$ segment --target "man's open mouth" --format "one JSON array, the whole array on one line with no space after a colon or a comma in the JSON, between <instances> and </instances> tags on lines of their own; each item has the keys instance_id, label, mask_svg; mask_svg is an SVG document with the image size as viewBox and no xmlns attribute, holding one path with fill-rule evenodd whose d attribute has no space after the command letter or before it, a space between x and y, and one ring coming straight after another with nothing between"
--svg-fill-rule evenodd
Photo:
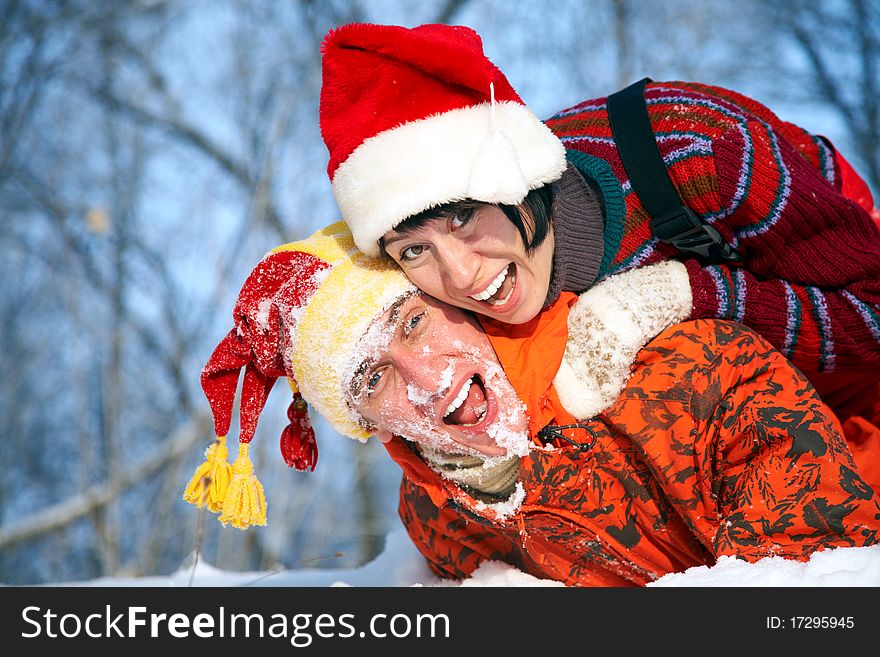
<instances>
[{"instance_id":1,"label":"man's open mouth","mask_svg":"<svg viewBox=\"0 0 880 657\"><path fill-rule=\"evenodd\" d=\"M443 418L444 423L448 425L469 426L477 425L485 418L488 406L486 391L484 382L478 374L474 375L465 381L456 396L448 406Z\"/></svg>"},{"instance_id":2,"label":"man's open mouth","mask_svg":"<svg viewBox=\"0 0 880 657\"><path fill-rule=\"evenodd\" d=\"M516 267L514 263L510 263L505 269L501 271L498 275L483 292L471 296L474 300L486 303L493 306L498 306L506 304L515 288L516 280Z\"/></svg>"}]
</instances>

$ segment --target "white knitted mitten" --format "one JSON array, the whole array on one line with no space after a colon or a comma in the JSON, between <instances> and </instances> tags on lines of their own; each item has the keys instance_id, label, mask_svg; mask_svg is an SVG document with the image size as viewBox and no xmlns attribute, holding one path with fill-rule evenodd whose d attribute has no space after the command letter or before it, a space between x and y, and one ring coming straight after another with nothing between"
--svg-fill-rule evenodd
<instances>
[{"instance_id":1,"label":"white knitted mitten","mask_svg":"<svg viewBox=\"0 0 880 657\"><path fill-rule=\"evenodd\" d=\"M581 294L571 309L568 320L568 339L563 359L553 383L564 408L576 418L587 419L608 408L616 399L625 386L631 372L630 368L639 350L666 328L687 318L692 310L692 293L686 268L682 262L671 260L651 265L638 267L610 277Z\"/></svg>"}]
</instances>

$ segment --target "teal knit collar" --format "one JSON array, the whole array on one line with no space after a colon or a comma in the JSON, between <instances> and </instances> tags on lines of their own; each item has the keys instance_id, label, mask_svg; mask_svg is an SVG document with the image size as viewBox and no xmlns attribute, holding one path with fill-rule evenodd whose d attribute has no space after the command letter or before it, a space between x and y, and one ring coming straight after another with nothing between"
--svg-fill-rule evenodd
<instances>
[{"instance_id":1,"label":"teal knit collar","mask_svg":"<svg viewBox=\"0 0 880 657\"><path fill-rule=\"evenodd\" d=\"M610 165L602 159L588 155L576 150L566 149L566 159L576 166L578 170L584 177L594 182L597 189L602 196L605 214L604 239L603 255L597 277L598 281L609 273L611 262L614 256L618 252L624 231L624 223L626 212L622 188Z\"/></svg>"}]
</instances>

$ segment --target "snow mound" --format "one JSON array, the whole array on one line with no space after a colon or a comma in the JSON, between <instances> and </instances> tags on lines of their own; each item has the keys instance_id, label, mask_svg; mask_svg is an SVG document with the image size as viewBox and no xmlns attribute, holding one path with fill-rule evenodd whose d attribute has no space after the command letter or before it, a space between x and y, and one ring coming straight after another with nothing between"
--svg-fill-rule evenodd
<instances>
[{"instance_id":1,"label":"snow mound","mask_svg":"<svg viewBox=\"0 0 880 657\"><path fill-rule=\"evenodd\" d=\"M460 582L459 587L564 587L563 583L553 580L541 579L521 571L513 566L500 562L489 561L481 564L470 577Z\"/></svg>"},{"instance_id":2,"label":"snow mound","mask_svg":"<svg viewBox=\"0 0 880 657\"><path fill-rule=\"evenodd\" d=\"M691 568L684 572L665 575L647 586L672 587L721 587L725 586L746 587L779 587L880 586L880 545L868 547L835 548L814 553L808 562L803 562L785 559L781 557L766 557L752 564L733 557L722 556L713 567L702 566Z\"/></svg>"},{"instance_id":3,"label":"snow mound","mask_svg":"<svg viewBox=\"0 0 880 657\"><path fill-rule=\"evenodd\" d=\"M118 578L104 578L71 584L81 586L126 586L213 587L217 586L300 587L563 587L561 582L537 578L505 563L489 561L480 565L471 576L463 580L443 580L434 575L403 529L399 529L387 534L384 550L376 559L358 568L344 569L310 569L286 570L282 568L261 572L227 572L218 569L200 559L194 571L191 562L169 576ZM721 557L713 567L697 566L680 573L668 574L649 584L651 587L880 587L880 545L868 547L830 549L815 553L807 563L771 556L752 563L730 557Z\"/></svg>"}]
</instances>

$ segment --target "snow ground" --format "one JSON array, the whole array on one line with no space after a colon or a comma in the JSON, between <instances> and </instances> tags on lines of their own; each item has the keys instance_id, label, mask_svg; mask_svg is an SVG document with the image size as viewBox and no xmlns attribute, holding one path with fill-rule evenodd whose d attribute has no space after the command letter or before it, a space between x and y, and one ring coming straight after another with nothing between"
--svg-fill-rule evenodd
<instances>
[{"instance_id":1,"label":"snow ground","mask_svg":"<svg viewBox=\"0 0 880 657\"><path fill-rule=\"evenodd\" d=\"M442 580L433 575L403 529L388 533L384 551L371 562L355 569L310 569L256 572L224 572L199 560L195 569L186 565L171 575L137 578L103 578L63 585L121 587L251 586L272 587L327 587L340 586L365 587L562 587L560 582L538 579L504 563L486 562L468 579L453 582ZM729 557L723 557L712 567L702 566L667 575L648 585L654 587L867 587L880 586L880 545L857 548L839 548L816 553L809 562L792 561L777 557L769 557L752 564Z\"/></svg>"}]
</instances>

